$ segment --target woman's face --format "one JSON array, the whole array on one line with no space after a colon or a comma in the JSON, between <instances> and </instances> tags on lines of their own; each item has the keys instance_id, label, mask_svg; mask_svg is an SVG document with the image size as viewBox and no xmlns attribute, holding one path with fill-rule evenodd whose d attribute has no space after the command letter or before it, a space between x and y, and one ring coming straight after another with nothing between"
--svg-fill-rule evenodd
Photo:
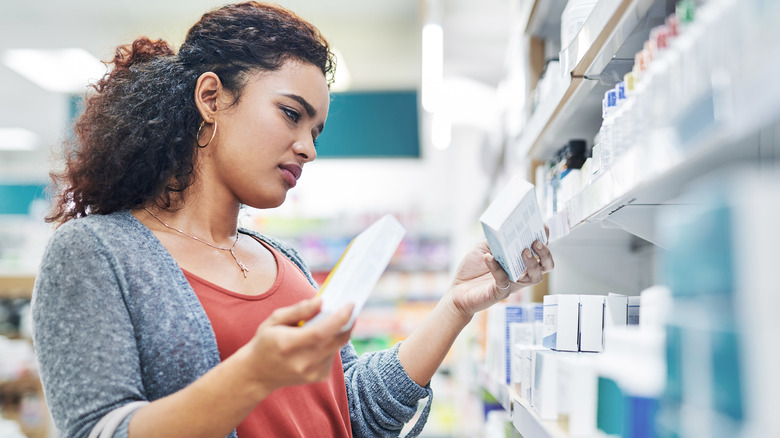
<instances>
[{"instance_id":1,"label":"woman's face","mask_svg":"<svg viewBox=\"0 0 780 438\"><path fill-rule=\"evenodd\" d=\"M250 76L238 102L231 106L232 96L218 100L218 110L215 116L218 125L214 142L198 152L207 154L204 173L210 176L205 178L203 189L221 188L227 191L219 196L232 196L239 202L255 208L272 208L281 205L285 199L288 190L295 186L305 164L315 159L317 155L314 142L323 130L329 107L329 93L326 78L317 66L295 60L288 60L277 71L255 73Z\"/></svg>"}]
</instances>

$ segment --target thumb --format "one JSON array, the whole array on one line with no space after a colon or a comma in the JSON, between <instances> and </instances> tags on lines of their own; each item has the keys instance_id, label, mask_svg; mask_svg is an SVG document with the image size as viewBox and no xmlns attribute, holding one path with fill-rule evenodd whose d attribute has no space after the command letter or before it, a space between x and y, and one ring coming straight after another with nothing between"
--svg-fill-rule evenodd
<instances>
[{"instance_id":1,"label":"thumb","mask_svg":"<svg viewBox=\"0 0 780 438\"><path fill-rule=\"evenodd\" d=\"M302 321L309 320L319 313L322 305L322 301L320 297L315 297L301 301L293 305L276 309L269 318L271 323L281 325L297 325Z\"/></svg>"}]
</instances>

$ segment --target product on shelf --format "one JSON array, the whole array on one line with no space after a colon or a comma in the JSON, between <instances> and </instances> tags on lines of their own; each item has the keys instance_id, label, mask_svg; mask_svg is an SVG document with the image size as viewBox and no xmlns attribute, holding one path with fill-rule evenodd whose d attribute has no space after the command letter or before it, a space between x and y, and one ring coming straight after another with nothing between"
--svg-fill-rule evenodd
<instances>
[{"instance_id":1,"label":"product on shelf","mask_svg":"<svg viewBox=\"0 0 780 438\"><path fill-rule=\"evenodd\" d=\"M579 332L579 351L588 352L599 352L603 351L604 314L605 297L597 295L580 295Z\"/></svg>"},{"instance_id":2,"label":"product on shelf","mask_svg":"<svg viewBox=\"0 0 780 438\"><path fill-rule=\"evenodd\" d=\"M579 317L580 295L562 295L544 295L544 330L543 345L548 348L560 351L579 351L578 337L579 333Z\"/></svg>"},{"instance_id":3,"label":"product on shelf","mask_svg":"<svg viewBox=\"0 0 780 438\"><path fill-rule=\"evenodd\" d=\"M583 26L585 22L595 6L599 2L596 0L568 0L567 4L562 13L561 18L561 46L565 48L569 46L575 38Z\"/></svg>"}]
</instances>

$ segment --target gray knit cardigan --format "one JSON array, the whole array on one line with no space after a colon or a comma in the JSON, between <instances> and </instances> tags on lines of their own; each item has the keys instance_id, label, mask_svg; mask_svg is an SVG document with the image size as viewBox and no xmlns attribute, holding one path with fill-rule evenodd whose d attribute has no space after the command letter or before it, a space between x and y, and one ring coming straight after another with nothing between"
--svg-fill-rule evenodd
<instances>
[{"instance_id":1,"label":"gray knit cardigan","mask_svg":"<svg viewBox=\"0 0 780 438\"><path fill-rule=\"evenodd\" d=\"M219 363L220 359L212 326L197 297L176 262L150 230L127 211L105 215L93 215L70 221L58 228L49 242L36 280L33 297L33 337L46 400L62 438L86 437L103 416L131 402L152 402L182 389ZM412 419L422 398L428 397L428 402L410 436L419 434L427 418L432 397L431 387L421 387L408 377L398 360L397 347L358 357L349 342L341 351L353 434L357 437L398 436L405 424ZM295 251L280 242L247 230L240 230L272 245L293 261L316 287L308 269ZM114 437L127 437L131 412L120 424Z\"/></svg>"}]
</instances>

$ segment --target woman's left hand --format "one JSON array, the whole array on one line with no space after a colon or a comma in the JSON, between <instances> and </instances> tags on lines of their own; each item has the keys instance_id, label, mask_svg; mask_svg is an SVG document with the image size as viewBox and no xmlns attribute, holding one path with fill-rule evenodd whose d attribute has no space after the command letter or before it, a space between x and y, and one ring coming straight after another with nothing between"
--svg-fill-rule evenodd
<instances>
[{"instance_id":1,"label":"woman's left hand","mask_svg":"<svg viewBox=\"0 0 780 438\"><path fill-rule=\"evenodd\" d=\"M533 253L529 249L524 250L522 256L527 268L526 272L515 282L511 282L507 274L496 260L492 256L487 241L483 240L464 256L457 269L453 283L449 292L454 308L465 317L470 318L477 312L485 309L523 288L541 282L543 275L554 268L554 261L548 248L540 242L533 242ZM549 238L549 229L545 226L545 230ZM534 256L534 251L539 259Z\"/></svg>"}]
</instances>

